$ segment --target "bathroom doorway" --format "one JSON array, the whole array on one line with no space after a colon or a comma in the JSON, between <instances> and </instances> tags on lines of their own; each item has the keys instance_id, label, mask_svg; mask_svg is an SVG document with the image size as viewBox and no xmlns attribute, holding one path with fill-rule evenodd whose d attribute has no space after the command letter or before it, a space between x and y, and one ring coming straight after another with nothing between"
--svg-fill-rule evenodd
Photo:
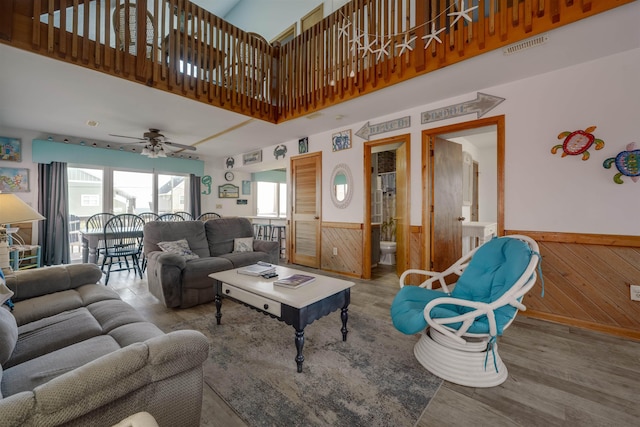
<instances>
[{"instance_id":1,"label":"bathroom doorway","mask_svg":"<svg viewBox=\"0 0 640 427\"><path fill-rule=\"evenodd\" d=\"M400 274L409 267L409 197L410 193L409 176L410 134L409 134L364 143L365 199L365 211L363 225L363 278L371 278L371 269L383 262Z\"/></svg>"},{"instance_id":2,"label":"bathroom doorway","mask_svg":"<svg viewBox=\"0 0 640 427\"><path fill-rule=\"evenodd\" d=\"M449 266L469 250L496 235L502 235L504 226L503 218L504 212L504 116L497 116L423 131L423 220L423 246L422 268L435 271L440 271ZM437 169L444 163L438 159L439 143L446 143L456 147L460 157L456 164L460 164L460 168L456 170L458 174L458 186L452 190L450 181L442 179ZM445 206L439 196L454 193L460 194L459 205L449 212L450 206Z\"/></svg>"}]
</instances>

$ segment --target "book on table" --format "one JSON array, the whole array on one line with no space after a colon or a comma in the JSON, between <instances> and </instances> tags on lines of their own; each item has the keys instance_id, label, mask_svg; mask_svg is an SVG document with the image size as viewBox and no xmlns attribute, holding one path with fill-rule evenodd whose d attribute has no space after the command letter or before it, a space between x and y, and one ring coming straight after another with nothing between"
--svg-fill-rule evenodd
<instances>
[{"instance_id":1,"label":"book on table","mask_svg":"<svg viewBox=\"0 0 640 427\"><path fill-rule=\"evenodd\" d=\"M294 274L274 281L274 285L290 288L297 288L303 286L312 282L315 280L315 277L307 275L301 274Z\"/></svg>"},{"instance_id":2,"label":"book on table","mask_svg":"<svg viewBox=\"0 0 640 427\"><path fill-rule=\"evenodd\" d=\"M259 276L274 272L276 271L275 266L271 265L254 264L244 267L237 270L238 274L243 274L253 276Z\"/></svg>"}]
</instances>

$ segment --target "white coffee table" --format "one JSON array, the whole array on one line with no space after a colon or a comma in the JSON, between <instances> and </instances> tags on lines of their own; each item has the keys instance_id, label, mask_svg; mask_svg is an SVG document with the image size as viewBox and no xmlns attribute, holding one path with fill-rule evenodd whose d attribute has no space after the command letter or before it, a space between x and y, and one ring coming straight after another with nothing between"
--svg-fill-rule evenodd
<instances>
[{"instance_id":1,"label":"white coffee table","mask_svg":"<svg viewBox=\"0 0 640 427\"><path fill-rule=\"evenodd\" d=\"M221 314L222 297L231 298L286 323L294 327L295 331L295 338L297 371L302 372L304 357L302 353L304 342L304 328L314 321L341 308L342 331L343 341L346 341L347 335L348 306L350 302L350 288L356 283L348 281L329 277L281 266L276 266L276 271L280 277L286 277L293 274L304 274L316 277L316 281L296 289L290 289L272 284L277 278L265 279L260 276L251 276L237 273L237 269L213 273L208 276L216 280L216 295L215 299L217 324L221 324Z\"/></svg>"}]
</instances>

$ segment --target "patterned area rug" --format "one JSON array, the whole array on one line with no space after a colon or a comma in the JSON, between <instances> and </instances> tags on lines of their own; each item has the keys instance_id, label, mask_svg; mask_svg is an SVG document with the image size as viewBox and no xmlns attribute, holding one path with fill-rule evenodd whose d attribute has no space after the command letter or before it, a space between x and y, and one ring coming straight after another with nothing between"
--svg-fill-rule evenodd
<instances>
[{"instance_id":1,"label":"patterned area rug","mask_svg":"<svg viewBox=\"0 0 640 427\"><path fill-rule=\"evenodd\" d=\"M172 329L195 329L204 333L211 341L209 360L205 365L205 381L251 426L413 426L443 381L432 375L417 362L412 353L416 338L404 335L395 330L390 321L381 321L353 310L349 311L347 342L342 342L340 312L335 312L305 327L304 360L303 373L297 373L295 358L294 331L292 327L239 304L225 300L222 309L222 325L216 325L214 314L176 325Z\"/></svg>"}]
</instances>

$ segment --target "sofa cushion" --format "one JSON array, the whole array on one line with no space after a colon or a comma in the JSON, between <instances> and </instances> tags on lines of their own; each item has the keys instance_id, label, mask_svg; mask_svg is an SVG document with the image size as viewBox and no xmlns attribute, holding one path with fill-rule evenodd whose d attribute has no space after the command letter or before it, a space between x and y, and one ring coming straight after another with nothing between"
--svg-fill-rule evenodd
<instances>
[{"instance_id":1,"label":"sofa cushion","mask_svg":"<svg viewBox=\"0 0 640 427\"><path fill-rule=\"evenodd\" d=\"M67 311L23 325L18 328L19 335L16 347L11 357L4 366L8 368L25 362L51 352L102 334L102 327L85 307Z\"/></svg>"},{"instance_id":2,"label":"sofa cushion","mask_svg":"<svg viewBox=\"0 0 640 427\"><path fill-rule=\"evenodd\" d=\"M232 252L253 252L253 237L245 237L243 238L238 238L234 239L234 251Z\"/></svg>"},{"instance_id":3,"label":"sofa cushion","mask_svg":"<svg viewBox=\"0 0 640 427\"><path fill-rule=\"evenodd\" d=\"M7 276L7 286L14 292L13 301L15 302L51 293L73 289L91 283L96 284L102 277L102 271L94 264L72 264L73 268L68 268L72 265L59 265L21 271L15 273L21 273Z\"/></svg>"},{"instance_id":4,"label":"sofa cushion","mask_svg":"<svg viewBox=\"0 0 640 427\"><path fill-rule=\"evenodd\" d=\"M144 250L145 254L155 251L162 251L157 242L176 241L182 239L186 239L190 250L201 258L210 256L209 247L205 233L204 223L200 221L182 221L178 223L167 221L152 221L145 224L144 229Z\"/></svg>"},{"instance_id":5,"label":"sofa cushion","mask_svg":"<svg viewBox=\"0 0 640 427\"><path fill-rule=\"evenodd\" d=\"M19 326L44 318L56 315L62 312L79 308L84 305L81 297L76 290L66 290L27 299L15 303L15 307L13 313Z\"/></svg>"},{"instance_id":6,"label":"sofa cushion","mask_svg":"<svg viewBox=\"0 0 640 427\"><path fill-rule=\"evenodd\" d=\"M206 232L206 237L208 241L210 256L214 257L232 253L234 249L234 242L236 238L249 237L253 237L253 227L251 223L247 218L232 217L230 218L221 218L214 221L208 221L203 224Z\"/></svg>"},{"instance_id":7,"label":"sofa cushion","mask_svg":"<svg viewBox=\"0 0 640 427\"><path fill-rule=\"evenodd\" d=\"M43 355L10 368L5 369L3 373L2 394L6 397L24 391L31 391L36 387L49 381L54 378L121 348L114 339L107 335L101 335L60 349Z\"/></svg>"},{"instance_id":8,"label":"sofa cushion","mask_svg":"<svg viewBox=\"0 0 640 427\"><path fill-rule=\"evenodd\" d=\"M182 273L182 286L190 288L198 288L200 289L209 287L213 288L214 284L214 280L207 276L212 273L227 270L234 268L232 262L221 257L209 257L207 258L197 259L188 261Z\"/></svg>"},{"instance_id":9,"label":"sofa cushion","mask_svg":"<svg viewBox=\"0 0 640 427\"><path fill-rule=\"evenodd\" d=\"M161 249L162 251L179 255L183 257L188 260L198 258L200 257L191 250L186 239L181 239L176 241L162 242L158 242L157 244Z\"/></svg>"},{"instance_id":10,"label":"sofa cushion","mask_svg":"<svg viewBox=\"0 0 640 427\"><path fill-rule=\"evenodd\" d=\"M8 361L12 354L16 345L18 337L18 327L15 318L9 310L2 305L0 308L0 364L4 365Z\"/></svg>"},{"instance_id":11,"label":"sofa cushion","mask_svg":"<svg viewBox=\"0 0 640 427\"><path fill-rule=\"evenodd\" d=\"M259 252L255 251L253 252L237 252L221 255L220 254L220 258L223 258L229 261L233 264L233 268L237 268L246 266L257 263L258 261L262 261L271 263L271 261L268 254L264 252Z\"/></svg>"},{"instance_id":12,"label":"sofa cushion","mask_svg":"<svg viewBox=\"0 0 640 427\"><path fill-rule=\"evenodd\" d=\"M101 301L88 305L87 309L101 327L101 332L106 334L119 327L124 325L133 323L144 322L144 320L135 308L121 300L110 300L106 301Z\"/></svg>"}]
</instances>

